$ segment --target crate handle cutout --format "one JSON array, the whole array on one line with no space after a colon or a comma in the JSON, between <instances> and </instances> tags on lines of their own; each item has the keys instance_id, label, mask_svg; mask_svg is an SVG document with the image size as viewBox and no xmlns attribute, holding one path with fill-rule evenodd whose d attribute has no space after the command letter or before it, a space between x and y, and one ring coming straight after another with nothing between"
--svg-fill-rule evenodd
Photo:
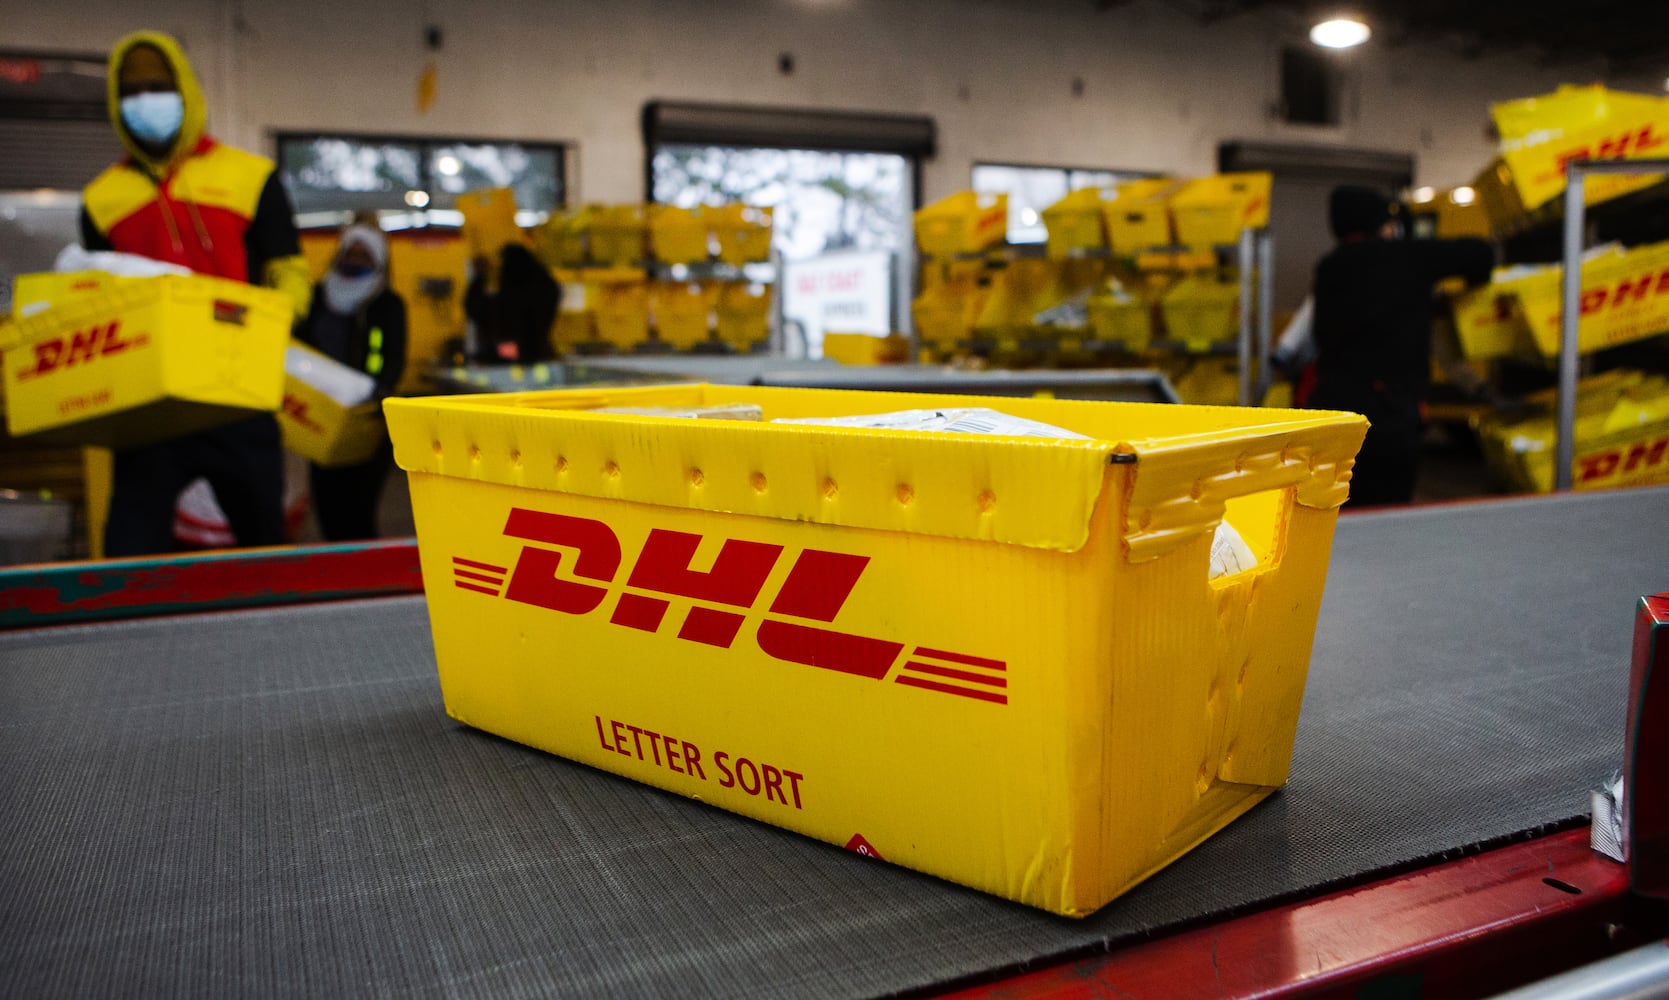
<instances>
[{"instance_id":1,"label":"crate handle cutout","mask_svg":"<svg viewBox=\"0 0 1669 1000\"><path fill-rule=\"evenodd\" d=\"M1229 502L1267 491L1292 490L1291 503L1283 505L1281 517L1288 517L1292 503L1315 509L1335 509L1345 501L1359 439L1334 427L1313 427L1269 435L1253 441L1205 441L1148 451L1138 448L1139 460L1132 468L1124 538L1130 563L1152 560L1211 531L1224 518ZM1267 500L1256 505L1273 512ZM1270 549L1279 556L1279 544Z\"/></svg>"},{"instance_id":2,"label":"crate handle cutout","mask_svg":"<svg viewBox=\"0 0 1669 1000\"><path fill-rule=\"evenodd\" d=\"M1238 533L1256 558L1256 565L1248 569L1212 578L1210 582L1214 589L1236 586L1252 578L1271 571L1279 566L1285 553L1287 532L1295 490L1288 487L1228 498L1225 502L1225 514L1223 521Z\"/></svg>"}]
</instances>

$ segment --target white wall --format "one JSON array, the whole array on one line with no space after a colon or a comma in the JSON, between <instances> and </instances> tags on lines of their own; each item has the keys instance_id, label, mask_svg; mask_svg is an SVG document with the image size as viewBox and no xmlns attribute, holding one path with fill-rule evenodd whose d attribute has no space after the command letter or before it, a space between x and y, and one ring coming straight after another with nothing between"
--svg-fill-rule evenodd
<instances>
[{"instance_id":1,"label":"white wall","mask_svg":"<svg viewBox=\"0 0 1669 1000\"><path fill-rule=\"evenodd\" d=\"M139 6L123 0L12 4L0 29L0 47L98 52L132 27L158 27L184 39L205 83L214 131L229 141L270 152L272 129L304 129L566 140L579 144L574 195L591 201L642 198L643 158L638 121L643 102L656 98L927 114L938 121L941 153L923 172L928 199L966 187L974 160L1203 172L1214 170L1217 143L1231 138L1338 144L1416 154L1420 183L1446 185L1468 181L1490 156L1487 104L1590 78L1592 69L1538 70L1529 54L1464 60L1434 45L1371 46L1339 57L1353 79L1345 124L1337 128L1299 128L1271 121L1281 43L1303 43L1303 26L1277 15L1242 15L1208 27L1162 0L1138 0L1101 13L1090 0L479 0L465 3L376 4L343 0L291 0L267 5L226 0L164 0ZM445 31L437 101L427 115L416 111L416 79L428 56L422 46L423 7ZM776 71L777 54L792 51L798 70L786 78ZM1082 98L1070 94L1074 76L1085 81Z\"/></svg>"}]
</instances>

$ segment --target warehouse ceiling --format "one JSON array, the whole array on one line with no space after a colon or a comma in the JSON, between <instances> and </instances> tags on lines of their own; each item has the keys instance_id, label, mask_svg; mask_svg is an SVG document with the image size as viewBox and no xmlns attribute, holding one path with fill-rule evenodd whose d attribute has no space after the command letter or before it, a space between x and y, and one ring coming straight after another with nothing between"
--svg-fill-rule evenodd
<instances>
[{"instance_id":1,"label":"warehouse ceiling","mask_svg":"<svg viewBox=\"0 0 1669 1000\"><path fill-rule=\"evenodd\" d=\"M1367 20L1381 43L1393 47L1417 41L1442 45L1468 56L1527 52L1544 65L1556 67L1603 59L1613 73L1669 71L1669 5L1648 0L1350 0L1197 0L1189 4L1210 24L1248 13L1283 12L1306 24L1348 12ZM1103 7L1118 7L1120 0L1098 0Z\"/></svg>"}]
</instances>

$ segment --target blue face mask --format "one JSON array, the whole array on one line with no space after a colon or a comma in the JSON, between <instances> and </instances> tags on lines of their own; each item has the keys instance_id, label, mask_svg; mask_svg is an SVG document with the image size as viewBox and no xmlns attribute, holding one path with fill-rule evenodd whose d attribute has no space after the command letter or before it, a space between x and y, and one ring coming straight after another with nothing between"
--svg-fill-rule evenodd
<instances>
[{"instance_id":1,"label":"blue face mask","mask_svg":"<svg viewBox=\"0 0 1669 1000\"><path fill-rule=\"evenodd\" d=\"M172 143L179 134L183 124L183 99L179 93L170 91L136 94L120 99L120 114L123 124L134 138L147 145L162 146Z\"/></svg>"}]
</instances>

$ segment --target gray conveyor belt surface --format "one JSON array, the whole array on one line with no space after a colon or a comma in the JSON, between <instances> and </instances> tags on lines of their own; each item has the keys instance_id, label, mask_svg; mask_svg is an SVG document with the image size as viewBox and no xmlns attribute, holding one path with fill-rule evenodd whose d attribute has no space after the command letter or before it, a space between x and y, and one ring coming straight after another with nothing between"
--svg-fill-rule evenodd
<instances>
[{"instance_id":1,"label":"gray conveyor belt surface","mask_svg":"<svg viewBox=\"0 0 1669 1000\"><path fill-rule=\"evenodd\" d=\"M846 852L464 728L442 714L423 601L406 598L47 629L0 636L0 996L123 995L865 996L919 988L1131 938L1568 822L1586 813L1587 792L1618 766L1632 618L1638 595L1669 588L1669 488L1361 515L1340 520L1289 787L1132 893L1081 922L1058 918Z\"/></svg>"}]
</instances>

